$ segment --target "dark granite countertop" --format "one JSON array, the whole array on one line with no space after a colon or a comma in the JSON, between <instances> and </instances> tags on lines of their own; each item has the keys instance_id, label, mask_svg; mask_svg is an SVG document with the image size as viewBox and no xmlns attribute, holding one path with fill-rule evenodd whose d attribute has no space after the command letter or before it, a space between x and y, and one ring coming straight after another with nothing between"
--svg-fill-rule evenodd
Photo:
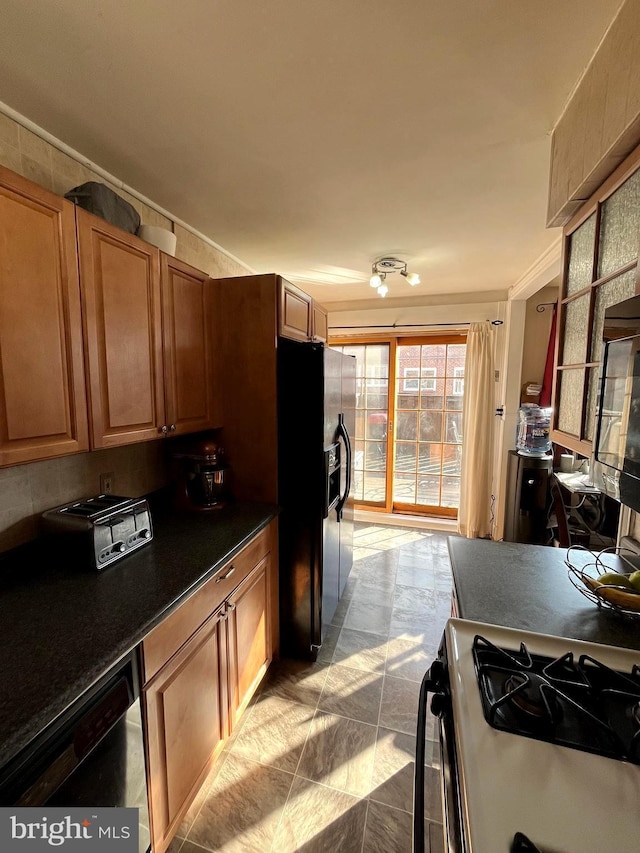
<instances>
[{"instance_id":1,"label":"dark granite countertop","mask_svg":"<svg viewBox=\"0 0 640 853\"><path fill-rule=\"evenodd\" d=\"M145 635L185 598L220 568L277 515L277 508L271 505L239 503L212 512L179 514L158 510L153 513L154 539L146 546L100 573L69 569L47 554L44 539L16 552L0 565L0 763L1 767L118 660L137 645Z\"/></svg>"},{"instance_id":2,"label":"dark granite countertop","mask_svg":"<svg viewBox=\"0 0 640 853\"><path fill-rule=\"evenodd\" d=\"M540 546L449 537L448 544L460 618L554 635L640 650L640 620L628 619L592 603L570 584L565 563L566 550ZM610 556L606 559L611 566L618 559Z\"/></svg>"}]
</instances>

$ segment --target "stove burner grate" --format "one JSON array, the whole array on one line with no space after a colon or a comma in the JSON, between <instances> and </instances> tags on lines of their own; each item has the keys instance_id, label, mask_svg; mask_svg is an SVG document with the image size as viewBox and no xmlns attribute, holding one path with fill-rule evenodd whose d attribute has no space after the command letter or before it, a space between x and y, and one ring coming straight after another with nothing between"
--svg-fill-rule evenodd
<instances>
[{"instance_id":1,"label":"stove burner grate","mask_svg":"<svg viewBox=\"0 0 640 853\"><path fill-rule=\"evenodd\" d=\"M630 674L616 672L589 655L582 655L576 663L571 652L555 659L530 654L523 643L517 653L500 648L477 634L473 643L473 655L485 719L496 729L618 759L640 763L640 671L636 666Z\"/></svg>"}]
</instances>

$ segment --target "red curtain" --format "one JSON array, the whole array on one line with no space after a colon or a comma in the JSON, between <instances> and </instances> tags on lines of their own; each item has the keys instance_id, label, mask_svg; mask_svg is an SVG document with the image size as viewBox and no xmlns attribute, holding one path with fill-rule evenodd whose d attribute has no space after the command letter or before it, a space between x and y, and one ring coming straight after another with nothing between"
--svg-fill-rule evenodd
<instances>
[{"instance_id":1,"label":"red curtain","mask_svg":"<svg viewBox=\"0 0 640 853\"><path fill-rule=\"evenodd\" d=\"M557 306L554 305L546 360L539 405L542 407L547 407L551 406L551 398L553 379L554 357L555 353L557 310Z\"/></svg>"}]
</instances>

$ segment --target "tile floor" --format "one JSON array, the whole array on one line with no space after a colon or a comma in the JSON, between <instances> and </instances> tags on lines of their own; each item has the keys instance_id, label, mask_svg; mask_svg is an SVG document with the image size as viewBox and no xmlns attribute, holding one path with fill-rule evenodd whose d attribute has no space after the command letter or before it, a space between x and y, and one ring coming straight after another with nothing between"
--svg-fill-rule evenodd
<instances>
[{"instance_id":1,"label":"tile floor","mask_svg":"<svg viewBox=\"0 0 640 853\"><path fill-rule=\"evenodd\" d=\"M411 853L413 766L417 705L420 680L435 655L450 608L451 577L444 533L357 523L355 534L354 567L317 662L312 664L282 660L273 666L169 848L171 853L202 853L206 851L279 853ZM431 853L443 852L439 779L439 750L432 722L428 728L425 847Z\"/></svg>"}]
</instances>

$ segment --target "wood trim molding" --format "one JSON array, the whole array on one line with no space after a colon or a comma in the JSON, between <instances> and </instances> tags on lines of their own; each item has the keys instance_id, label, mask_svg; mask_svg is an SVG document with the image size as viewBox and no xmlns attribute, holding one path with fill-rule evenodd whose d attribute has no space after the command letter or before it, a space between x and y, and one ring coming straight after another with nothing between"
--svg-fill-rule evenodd
<instances>
[{"instance_id":1,"label":"wood trim molding","mask_svg":"<svg viewBox=\"0 0 640 853\"><path fill-rule=\"evenodd\" d=\"M508 291L508 299L526 300L540 290L552 280L562 273L562 253L563 237L559 233L551 244L536 260Z\"/></svg>"}]
</instances>

